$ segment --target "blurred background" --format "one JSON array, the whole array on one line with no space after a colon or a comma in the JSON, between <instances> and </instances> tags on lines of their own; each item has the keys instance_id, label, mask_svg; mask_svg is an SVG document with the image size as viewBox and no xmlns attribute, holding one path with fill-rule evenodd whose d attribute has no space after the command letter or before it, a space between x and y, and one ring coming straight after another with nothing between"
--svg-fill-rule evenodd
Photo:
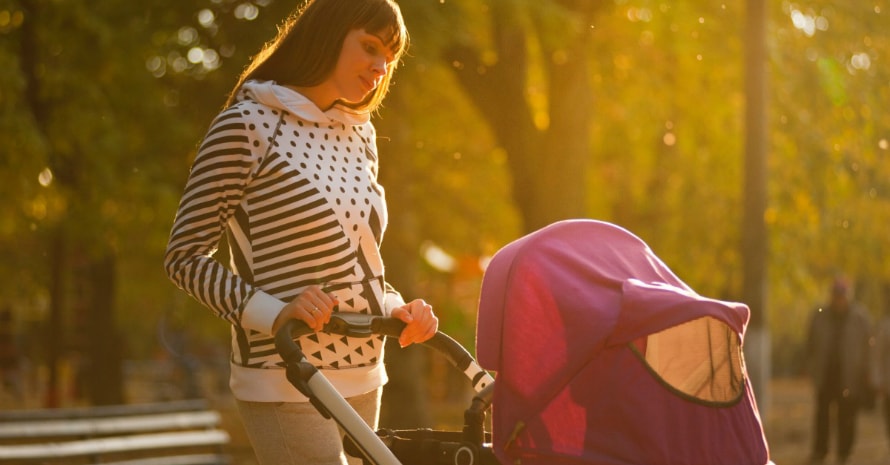
<instances>
[{"instance_id":1,"label":"blurred background","mask_svg":"<svg viewBox=\"0 0 890 465\"><path fill-rule=\"evenodd\" d=\"M390 224L383 244L389 280L408 298L421 297L434 305L444 330L473 350L478 290L487 258L508 242L559 219L584 217L617 223L641 237L685 281L702 295L748 303L753 312L745 351L771 442L806 445L810 428L802 348L810 312L827 299L832 276L846 273L875 322L890 309L890 6L889 0L826 1L602 0L403 0L401 4L413 45L396 74L392 91L375 119L381 162L380 180L389 194ZM2 408L32 408L145 401L200 396L226 401L228 327L167 281L161 261L178 200L199 141L247 62L298 2L279 0L170 0L122 1L0 0L0 226L0 338L3 374ZM458 421L467 388L423 348L388 352L392 381L385 394L384 425L413 426Z\"/></svg>"}]
</instances>

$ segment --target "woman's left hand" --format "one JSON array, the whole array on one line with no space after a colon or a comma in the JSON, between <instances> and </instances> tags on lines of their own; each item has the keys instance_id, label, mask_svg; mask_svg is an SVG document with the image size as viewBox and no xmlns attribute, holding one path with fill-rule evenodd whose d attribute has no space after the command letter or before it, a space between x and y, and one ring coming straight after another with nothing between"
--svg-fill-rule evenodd
<instances>
[{"instance_id":1,"label":"woman's left hand","mask_svg":"<svg viewBox=\"0 0 890 465\"><path fill-rule=\"evenodd\" d=\"M413 343L421 343L429 339L434 336L438 329L438 319L434 314L431 306L421 299L416 299L406 304L392 310L391 316L405 322L406 326L399 337L399 343L401 347L405 347Z\"/></svg>"}]
</instances>

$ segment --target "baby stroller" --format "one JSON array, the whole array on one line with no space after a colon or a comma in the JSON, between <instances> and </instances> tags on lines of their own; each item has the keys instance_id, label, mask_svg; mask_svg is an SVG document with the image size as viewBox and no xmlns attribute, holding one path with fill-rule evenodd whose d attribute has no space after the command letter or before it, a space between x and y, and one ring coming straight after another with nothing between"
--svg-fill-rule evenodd
<instances>
[{"instance_id":1,"label":"baby stroller","mask_svg":"<svg viewBox=\"0 0 890 465\"><path fill-rule=\"evenodd\" d=\"M476 464L711 465L764 465L772 462L742 355L742 342L750 311L745 305L701 297L675 275L640 238L615 225L591 220L569 220L553 224L510 243L495 254L483 277L476 333L476 349L480 366L497 373L496 383L455 341L440 333L428 343L468 375L478 393L465 413L463 432L420 430L371 432L337 394L319 377L304 374L312 369L291 361L301 355L291 339L298 332L290 328L276 340L294 376L291 381L313 400L319 410L335 418L347 430L346 449L369 464ZM331 331L352 336L375 333L398 336L401 321L350 314L351 321L332 318ZM492 412L491 434L482 430L487 409Z\"/></svg>"}]
</instances>

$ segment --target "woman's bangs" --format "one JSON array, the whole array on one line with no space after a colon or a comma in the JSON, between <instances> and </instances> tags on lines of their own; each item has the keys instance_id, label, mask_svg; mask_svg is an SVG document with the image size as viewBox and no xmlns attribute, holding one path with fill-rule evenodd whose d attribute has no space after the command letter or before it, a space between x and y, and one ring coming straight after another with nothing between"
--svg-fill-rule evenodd
<instances>
[{"instance_id":1,"label":"woman's bangs","mask_svg":"<svg viewBox=\"0 0 890 465\"><path fill-rule=\"evenodd\" d=\"M397 10L395 11L387 5L387 7L378 8L370 14L365 23L358 26L367 31L378 35L383 41L386 46L393 52L396 57L400 56L406 47L408 38L407 33Z\"/></svg>"}]
</instances>

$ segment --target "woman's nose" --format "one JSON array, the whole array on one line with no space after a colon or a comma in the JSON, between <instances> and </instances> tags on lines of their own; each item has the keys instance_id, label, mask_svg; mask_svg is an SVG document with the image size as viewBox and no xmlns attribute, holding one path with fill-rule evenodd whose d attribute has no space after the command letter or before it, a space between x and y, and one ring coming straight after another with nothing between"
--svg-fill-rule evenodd
<instances>
[{"instance_id":1,"label":"woman's nose","mask_svg":"<svg viewBox=\"0 0 890 465\"><path fill-rule=\"evenodd\" d=\"M372 65L372 70L377 76L381 76L385 74L387 69L388 63L385 57L380 57L382 58L377 58L373 60Z\"/></svg>"}]
</instances>

